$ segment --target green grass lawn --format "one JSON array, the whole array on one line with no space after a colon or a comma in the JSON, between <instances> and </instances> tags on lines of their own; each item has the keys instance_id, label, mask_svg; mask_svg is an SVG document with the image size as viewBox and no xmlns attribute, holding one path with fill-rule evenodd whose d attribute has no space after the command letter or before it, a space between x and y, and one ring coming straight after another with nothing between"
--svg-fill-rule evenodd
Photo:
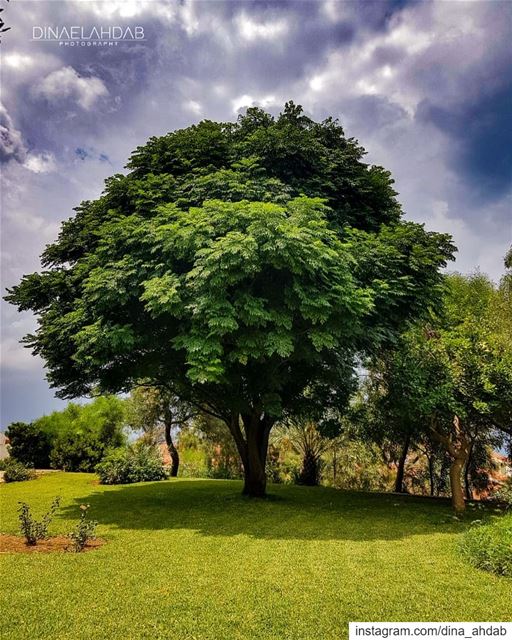
<instances>
[{"instance_id":1,"label":"green grass lawn","mask_svg":"<svg viewBox=\"0 0 512 640\"><path fill-rule=\"evenodd\" d=\"M57 494L62 496L62 507L53 524L52 533L65 533L78 514L79 503L91 504L91 517L100 521L98 533L109 542L100 549L86 553L6 554L1 556L0 636L4 639L136 640L335 639L347 637L349 621L505 621L512 620L512 581L470 567L459 556L456 548L459 535L468 525L453 520L447 502L378 494L348 493L325 488L271 486L272 499L256 502L240 497L240 482L215 480L180 480L116 487L98 486L93 475L54 473L33 481L0 486L2 533L17 533L17 500L26 500L41 513Z\"/></svg>"}]
</instances>

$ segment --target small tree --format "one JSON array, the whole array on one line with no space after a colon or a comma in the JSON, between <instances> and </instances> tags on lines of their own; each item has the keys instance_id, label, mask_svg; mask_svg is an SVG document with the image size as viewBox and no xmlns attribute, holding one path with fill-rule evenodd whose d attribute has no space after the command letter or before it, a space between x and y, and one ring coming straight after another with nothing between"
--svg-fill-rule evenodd
<instances>
[{"instance_id":1,"label":"small tree","mask_svg":"<svg viewBox=\"0 0 512 640\"><path fill-rule=\"evenodd\" d=\"M125 443L125 401L114 396L101 396L96 398L90 403L82 405L70 403L65 409L40 418L34 421L34 426L47 436L51 448L50 455L50 463L52 467L73 471L92 471L108 450L117 448Z\"/></svg>"},{"instance_id":2,"label":"small tree","mask_svg":"<svg viewBox=\"0 0 512 640\"><path fill-rule=\"evenodd\" d=\"M396 365L396 350L382 352L374 357L354 399L350 413L352 421L357 426L358 436L368 442L378 444L388 468L396 468L396 474L394 490L398 493L405 493L405 466L414 440L414 436L420 428L417 417L412 414L400 384L402 378L391 374L390 368Z\"/></svg>"},{"instance_id":3,"label":"small tree","mask_svg":"<svg viewBox=\"0 0 512 640\"><path fill-rule=\"evenodd\" d=\"M291 429L290 438L294 448L302 455L302 465L297 479L300 484L311 486L319 485L321 469L321 456L328 450L330 441L320 433L316 425L312 422L307 422L295 422Z\"/></svg>"},{"instance_id":4,"label":"small tree","mask_svg":"<svg viewBox=\"0 0 512 640\"><path fill-rule=\"evenodd\" d=\"M197 412L193 407L182 401L175 395L162 388L142 386L132 391L128 409L128 423L134 429L141 429L151 444L156 444L162 431L171 460L170 476L175 478L178 474L180 460L178 451L173 440L173 430L178 427L183 427Z\"/></svg>"}]
</instances>

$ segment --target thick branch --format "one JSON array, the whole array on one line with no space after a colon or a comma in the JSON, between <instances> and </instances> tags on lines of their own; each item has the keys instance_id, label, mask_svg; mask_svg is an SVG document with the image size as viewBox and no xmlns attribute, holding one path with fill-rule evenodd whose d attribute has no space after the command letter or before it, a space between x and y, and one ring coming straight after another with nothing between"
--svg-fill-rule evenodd
<instances>
[{"instance_id":1,"label":"thick branch","mask_svg":"<svg viewBox=\"0 0 512 640\"><path fill-rule=\"evenodd\" d=\"M229 421L225 421L235 441L238 450L244 464L245 465L247 461L247 443L243 436L242 432L240 428L239 420L239 416L238 412L233 412L231 416Z\"/></svg>"}]
</instances>

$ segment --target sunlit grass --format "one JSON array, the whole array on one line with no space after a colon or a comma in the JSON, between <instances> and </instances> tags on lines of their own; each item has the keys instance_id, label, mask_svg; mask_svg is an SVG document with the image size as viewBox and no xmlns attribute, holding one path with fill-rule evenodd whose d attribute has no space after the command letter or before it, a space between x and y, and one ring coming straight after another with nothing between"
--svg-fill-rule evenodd
<instances>
[{"instance_id":1,"label":"sunlit grass","mask_svg":"<svg viewBox=\"0 0 512 640\"><path fill-rule=\"evenodd\" d=\"M98 533L108 541L104 547L88 553L2 555L1 560L1 639L125 640L335 639L347 637L348 621L392 620L397 621L503 621L512 619L512 581L473 568L456 552L459 535L469 524L454 520L447 502L387 495L339 492L331 489L272 485L269 501L242 499L239 482L214 480L180 480L116 487L99 487L93 475L55 473L34 481L0 486L2 532L17 532L17 500L26 500L41 513L56 495L62 495L62 508L53 525L53 533L65 533L78 516L78 504L89 502L91 517L100 521Z\"/></svg>"}]
</instances>

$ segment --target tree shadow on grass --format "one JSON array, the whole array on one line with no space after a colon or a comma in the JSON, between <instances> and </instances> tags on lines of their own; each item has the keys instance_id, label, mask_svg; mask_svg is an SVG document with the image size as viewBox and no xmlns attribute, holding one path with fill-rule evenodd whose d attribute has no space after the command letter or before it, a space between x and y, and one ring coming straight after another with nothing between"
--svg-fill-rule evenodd
<instances>
[{"instance_id":1,"label":"tree shadow on grass","mask_svg":"<svg viewBox=\"0 0 512 640\"><path fill-rule=\"evenodd\" d=\"M269 499L257 500L245 498L240 495L241 483L236 481L212 480L173 480L160 482L99 488L76 500L76 504L89 503L91 516L101 524L128 530L190 530L206 536L229 536L244 535L261 539L346 540L360 541L401 539L413 535L460 532L466 525L454 520L448 501L390 494L347 492L321 487L317 488L271 485ZM65 515L76 515L76 505L63 509Z\"/></svg>"}]
</instances>

